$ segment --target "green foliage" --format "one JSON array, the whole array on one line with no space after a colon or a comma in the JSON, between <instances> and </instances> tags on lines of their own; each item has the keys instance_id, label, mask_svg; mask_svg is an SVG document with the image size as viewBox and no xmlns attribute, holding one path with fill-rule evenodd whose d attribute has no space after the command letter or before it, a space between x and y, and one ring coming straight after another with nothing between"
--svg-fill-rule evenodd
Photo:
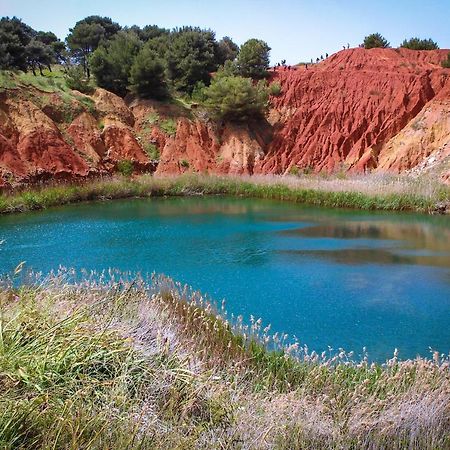
<instances>
[{"instance_id":1,"label":"green foliage","mask_svg":"<svg viewBox=\"0 0 450 450\"><path fill-rule=\"evenodd\" d=\"M120 26L116 23L112 22L110 18L97 16L90 16L77 22L73 28L69 30L70 32L66 39L69 48L71 52L72 57L79 61L82 65L88 78L90 77L89 57L99 46L103 42L111 38L120 30Z\"/></svg>"},{"instance_id":2,"label":"green foliage","mask_svg":"<svg viewBox=\"0 0 450 450\"><path fill-rule=\"evenodd\" d=\"M76 90L85 94L93 94L94 89L90 82L86 77L83 69L79 64L74 66L67 66L66 69L65 81L68 88L74 90Z\"/></svg>"},{"instance_id":3,"label":"green foliage","mask_svg":"<svg viewBox=\"0 0 450 450\"><path fill-rule=\"evenodd\" d=\"M207 95L206 97L205 90L206 86L204 82L200 81L195 85L191 94L191 100L195 102L202 103L204 103L207 99Z\"/></svg>"},{"instance_id":4,"label":"green foliage","mask_svg":"<svg viewBox=\"0 0 450 450\"><path fill-rule=\"evenodd\" d=\"M183 168L188 169L190 166L189 162L187 160L183 159L181 160L180 161L180 166Z\"/></svg>"},{"instance_id":5,"label":"green foliage","mask_svg":"<svg viewBox=\"0 0 450 450\"><path fill-rule=\"evenodd\" d=\"M250 39L242 45L237 60L237 67L241 76L257 79L265 78L267 75L267 71L270 62L269 57L271 49L266 42L256 39Z\"/></svg>"},{"instance_id":6,"label":"green foliage","mask_svg":"<svg viewBox=\"0 0 450 450\"><path fill-rule=\"evenodd\" d=\"M7 17L0 18L0 69L13 69L26 70L28 66L26 56L26 47L37 33L34 30L19 19L15 17L11 18Z\"/></svg>"},{"instance_id":7,"label":"green foliage","mask_svg":"<svg viewBox=\"0 0 450 450\"><path fill-rule=\"evenodd\" d=\"M134 165L133 161L129 160L122 160L117 162L116 169L120 174L126 177L130 177L133 174L134 170Z\"/></svg>"},{"instance_id":8,"label":"green foliage","mask_svg":"<svg viewBox=\"0 0 450 450\"><path fill-rule=\"evenodd\" d=\"M430 38L431 39L422 39L415 37L413 37L408 40L406 39L402 42L401 47L413 50L434 50L439 49L439 47L437 43Z\"/></svg>"},{"instance_id":9,"label":"green foliage","mask_svg":"<svg viewBox=\"0 0 450 450\"><path fill-rule=\"evenodd\" d=\"M160 151L157 146L153 143L145 143L143 147L149 159L154 160L159 160L160 158Z\"/></svg>"},{"instance_id":10,"label":"green foliage","mask_svg":"<svg viewBox=\"0 0 450 450\"><path fill-rule=\"evenodd\" d=\"M26 58L28 66L31 67L33 74L36 75L36 67L39 68L40 74L43 75L42 66L50 67L50 65L55 61L53 53L51 47L33 38L27 45L25 49Z\"/></svg>"},{"instance_id":11,"label":"green foliage","mask_svg":"<svg viewBox=\"0 0 450 450\"><path fill-rule=\"evenodd\" d=\"M239 46L235 43L233 41L229 36L225 36L217 43L216 52L216 63L219 65L223 65L227 61L234 61L237 57L239 53Z\"/></svg>"},{"instance_id":12,"label":"green foliage","mask_svg":"<svg viewBox=\"0 0 450 450\"><path fill-rule=\"evenodd\" d=\"M93 53L90 60L91 70L95 77L98 85L121 96L125 96L126 94L132 67L135 61L136 56L139 52L142 44L135 33L122 31L114 35L112 39L99 46Z\"/></svg>"},{"instance_id":13,"label":"green foliage","mask_svg":"<svg viewBox=\"0 0 450 450\"><path fill-rule=\"evenodd\" d=\"M289 170L289 175L295 176L299 176L300 172L298 166L294 165L293 164Z\"/></svg>"},{"instance_id":14,"label":"green foliage","mask_svg":"<svg viewBox=\"0 0 450 450\"><path fill-rule=\"evenodd\" d=\"M447 56L447 59L442 61L441 64L443 68L450 68L450 52Z\"/></svg>"},{"instance_id":15,"label":"green foliage","mask_svg":"<svg viewBox=\"0 0 450 450\"><path fill-rule=\"evenodd\" d=\"M130 70L130 75L129 79L131 91L142 97L148 97L160 99L168 96L168 92L165 77L164 63L149 43L147 43L141 50L135 58Z\"/></svg>"},{"instance_id":16,"label":"green foliage","mask_svg":"<svg viewBox=\"0 0 450 450\"><path fill-rule=\"evenodd\" d=\"M164 132L170 136L175 136L177 129L177 121L173 119L170 118L160 122L159 126Z\"/></svg>"},{"instance_id":17,"label":"green foliage","mask_svg":"<svg viewBox=\"0 0 450 450\"><path fill-rule=\"evenodd\" d=\"M175 89L191 94L193 89L197 82L201 81L208 85L210 78L210 72L215 71L217 67L216 60L216 47L215 34L210 30L203 30L193 27L184 27L172 33L169 44L168 50L165 54L168 76L172 83Z\"/></svg>"},{"instance_id":18,"label":"green foliage","mask_svg":"<svg viewBox=\"0 0 450 450\"><path fill-rule=\"evenodd\" d=\"M269 94L276 97L281 95L282 91L282 90L281 86L279 82L274 82L269 85Z\"/></svg>"},{"instance_id":19,"label":"green foliage","mask_svg":"<svg viewBox=\"0 0 450 450\"><path fill-rule=\"evenodd\" d=\"M235 121L242 121L254 118L261 118L264 114L268 105L268 91L266 83L261 81L255 85L250 78L246 78L238 76L219 76L213 80L210 86L205 90L206 100L205 104L217 118Z\"/></svg>"},{"instance_id":20,"label":"green foliage","mask_svg":"<svg viewBox=\"0 0 450 450\"><path fill-rule=\"evenodd\" d=\"M390 43L379 33L374 33L365 37L363 44L364 44L364 48L368 49L375 48L388 48L390 47Z\"/></svg>"}]
</instances>

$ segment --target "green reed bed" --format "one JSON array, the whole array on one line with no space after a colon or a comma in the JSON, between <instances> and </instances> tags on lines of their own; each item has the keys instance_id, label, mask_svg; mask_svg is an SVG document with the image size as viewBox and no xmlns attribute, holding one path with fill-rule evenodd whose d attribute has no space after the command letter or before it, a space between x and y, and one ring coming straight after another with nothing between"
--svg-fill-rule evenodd
<instances>
[{"instance_id":1,"label":"green reed bed","mask_svg":"<svg viewBox=\"0 0 450 450\"><path fill-rule=\"evenodd\" d=\"M368 178L365 184L345 184L345 181L332 184L313 182L308 179L294 183L290 177L286 179L270 177L247 178L191 175L185 175L177 177L153 177L146 174L133 178L122 177L71 185L44 186L0 195L0 213L20 212L34 210L83 201L115 199L138 197L198 195L228 195L283 200L319 206L330 207L354 208L368 210L397 210L402 211L435 212L438 205L446 207L450 200L450 188L440 185L431 192L416 189L413 182L408 192L407 182L403 183L402 188L391 189L387 186ZM366 189L372 184L374 189ZM361 192L361 186L365 186L365 190Z\"/></svg>"},{"instance_id":2,"label":"green reed bed","mask_svg":"<svg viewBox=\"0 0 450 450\"><path fill-rule=\"evenodd\" d=\"M63 269L45 278L31 274L21 279L3 280L0 290L0 448L91 449L127 448L132 449L212 449L284 449L447 448L450 437L450 379L448 358L438 354L429 359L398 361L396 355L383 365L369 364L366 355L355 361L353 355L341 349L335 353L318 354L281 334L274 334L253 316L248 322L226 313L224 306L216 306L201 294L160 275L145 279L115 272L78 274Z\"/></svg>"}]
</instances>

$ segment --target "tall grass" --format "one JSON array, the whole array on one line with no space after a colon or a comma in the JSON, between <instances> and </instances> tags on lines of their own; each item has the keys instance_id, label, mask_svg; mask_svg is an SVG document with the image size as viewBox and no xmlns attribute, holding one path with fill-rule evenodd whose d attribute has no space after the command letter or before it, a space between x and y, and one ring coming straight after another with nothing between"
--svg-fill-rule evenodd
<instances>
[{"instance_id":1,"label":"tall grass","mask_svg":"<svg viewBox=\"0 0 450 450\"><path fill-rule=\"evenodd\" d=\"M241 318L229 317L223 307L214 305L202 295L163 276L141 279L113 272L77 274L69 270L62 270L44 279L37 275L28 275L21 283L4 280L0 293L0 448L66 448L77 449L122 448L161 449L176 448L279 449L332 448L352 449L365 448L445 448L450 438L450 380L448 359L435 353L432 359L398 361L395 355L383 365L368 364L366 357L356 362L344 350L334 356L318 355L285 340L285 336L274 335L254 317L246 325Z\"/></svg>"},{"instance_id":2,"label":"tall grass","mask_svg":"<svg viewBox=\"0 0 450 450\"><path fill-rule=\"evenodd\" d=\"M434 212L440 203L444 203L444 210L450 199L450 189L442 184L425 181L421 183L400 179L396 182L377 179L358 180L336 180L320 181L316 178L306 177L299 179L292 177L283 178L277 177L227 177L192 175L186 175L175 177L153 177L146 174L133 178L113 178L97 181L90 181L80 184L45 186L0 195L0 213L27 211L82 201L140 197L195 195L227 195L284 200L313 205L329 207L355 208L369 210L388 210Z\"/></svg>"}]
</instances>

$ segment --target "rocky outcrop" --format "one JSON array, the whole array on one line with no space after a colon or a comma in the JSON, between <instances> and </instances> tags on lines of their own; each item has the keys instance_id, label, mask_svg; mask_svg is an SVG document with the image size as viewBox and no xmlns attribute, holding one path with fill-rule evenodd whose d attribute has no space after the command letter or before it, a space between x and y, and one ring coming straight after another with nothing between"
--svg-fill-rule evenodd
<instances>
[{"instance_id":1,"label":"rocky outcrop","mask_svg":"<svg viewBox=\"0 0 450 450\"><path fill-rule=\"evenodd\" d=\"M361 172L378 167L378 157L383 146L406 126L409 121L419 114L426 104L450 84L450 71L440 68L440 62L448 52L444 51L419 52L402 49L379 49L367 50L358 48L340 52L322 63L307 69L303 67L292 70L281 70L274 73L273 78L281 84L283 94L273 100L273 110L270 115L272 123L278 127L265 157L255 169L260 173L286 173L293 165L318 171L351 170Z\"/></svg>"},{"instance_id":2,"label":"rocky outcrop","mask_svg":"<svg viewBox=\"0 0 450 450\"><path fill-rule=\"evenodd\" d=\"M189 108L181 103L140 100L130 96L123 99L103 89L97 89L91 97L80 93L43 92L31 87L19 89L4 89L0 96L0 185L50 178L71 178L115 171L122 160L132 161L135 171L156 171L160 174L176 174L189 171L225 174L285 174L292 170L372 172L432 171L450 182L450 70L441 68L440 62L447 57L448 50L414 51L403 49L377 49L367 50L358 48L341 51L319 64L278 69L271 72L271 80L281 84L281 95L272 98L267 121L243 124L217 123L208 119L208 115L196 105Z\"/></svg>"}]
</instances>

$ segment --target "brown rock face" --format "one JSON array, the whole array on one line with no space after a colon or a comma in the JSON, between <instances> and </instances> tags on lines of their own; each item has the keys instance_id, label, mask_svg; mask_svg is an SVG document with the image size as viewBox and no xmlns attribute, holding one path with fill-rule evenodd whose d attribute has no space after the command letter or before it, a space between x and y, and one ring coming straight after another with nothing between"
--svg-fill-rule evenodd
<instances>
[{"instance_id":1,"label":"brown rock face","mask_svg":"<svg viewBox=\"0 0 450 450\"><path fill-rule=\"evenodd\" d=\"M274 109L270 117L276 128L274 139L268 147L266 157L255 167L258 173L284 173L293 165L303 168L309 167L317 171L331 171L341 168L347 170L364 171L378 166L378 158L381 148L413 118L450 82L450 71L441 69L440 63L449 51L431 51L421 52L402 49L379 49L367 50L358 48L337 53L324 62L308 69L282 70L275 72L274 79L281 83L283 94L273 100Z\"/></svg>"}]
</instances>

